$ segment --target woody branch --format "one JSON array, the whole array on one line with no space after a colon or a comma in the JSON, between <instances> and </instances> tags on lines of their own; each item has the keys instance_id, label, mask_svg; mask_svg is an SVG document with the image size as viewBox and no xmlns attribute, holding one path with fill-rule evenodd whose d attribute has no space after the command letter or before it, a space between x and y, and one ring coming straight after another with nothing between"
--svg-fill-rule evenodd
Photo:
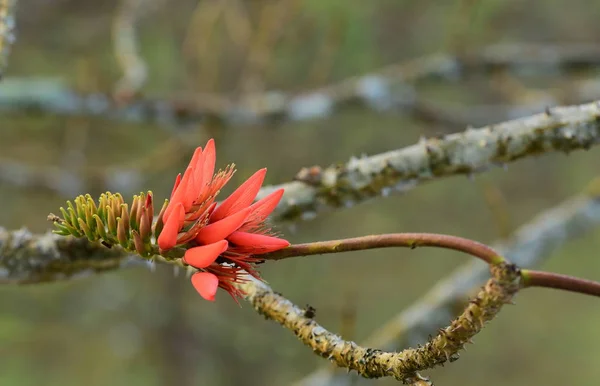
<instances>
[{"instance_id":1,"label":"woody branch","mask_svg":"<svg viewBox=\"0 0 600 386\"><path fill-rule=\"evenodd\" d=\"M439 138L424 139L411 146L364 158L353 158L344 165L335 165L322 169L317 167L302 171L298 176L299 181L264 188L259 197L279 188L285 188L286 194L274 213L275 219L282 220L309 219L328 209L350 206L372 198L410 190L420 183L443 177L474 174L524 158L552 152L569 152L582 149L587 149L600 143L600 102L595 102L577 106L559 107L528 117L449 135Z\"/></svg>"},{"instance_id":2,"label":"woody branch","mask_svg":"<svg viewBox=\"0 0 600 386\"><path fill-rule=\"evenodd\" d=\"M388 376L404 381L414 376L417 371L428 369L452 360L457 359L458 353L482 328L484 324L494 318L504 304L510 303L520 284L519 270L509 264L503 263L491 266L492 277L459 317L455 319L449 327L441 330L439 334L422 347L403 350L399 352L386 352L382 350L362 347L353 342L346 341L325 329L316 322L302 309L296 306L261 282L250 281L239 286L247 293L247 299L258 312L282 325L291 331L305 344L312 348L315 353L329 359L338 366L356 371L362 376L368 378L376 378Z\"/></svg>"}]
</instances>

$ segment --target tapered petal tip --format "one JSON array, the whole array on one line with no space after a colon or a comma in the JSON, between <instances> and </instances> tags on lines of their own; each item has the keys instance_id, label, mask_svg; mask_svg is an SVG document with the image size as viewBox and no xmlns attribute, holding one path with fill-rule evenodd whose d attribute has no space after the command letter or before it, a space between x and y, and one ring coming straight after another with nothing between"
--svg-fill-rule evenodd
<instances>
[{"instance_id":1,"label":"tapered petal tip","mask_svg":"<svg viewBox=\"0 0 600 386\"><path fill-rule=\"evenodd\" d=\"M209 152L209 149L211 152L215 152L215 142L213 138L212 138L208 140L205 146L205 152Z\"/></svg>"},{"instance_id":2,"label":"tapered petal tip","mask_svg":"<svg viewBox=\"0 0 600 386\"><path fill-rule=\"evenodd\" d=\"M282 188L274 191L250 206L251 210L251 214L246 224L244 224L241 230L248 230L254 228L259 227L275 209L281 200L284 193L284 189Z\"/></svg>"},{"instance_id":3,"label":"tapered petal tip","mask_svg":"<svg viewBox=\"0 0 600 386\"><path fill-rule=\"evenodd\" d=\"M189 167L196 168L197 165L202 156L202 149L201 147L197 147L194 152L189 164Z\"/></svg>"},{"instance_id":4,"label":"tapered petal tip","mask_svg":"<svg viewBox=\"0 0 600 386\"><path fill-rule=\"evenodd\" d=\"M214 139L210 139L207 143L203 155L203 165L202 174L207 182L211 180L213 176L216 160L216 151Z\"/></svg>"},{"instance_id":5,"label":"tapered petal tip","mask_svg":"<svg viewBox=\"0 0 600 386\"><path fill-rule=\"evenodd\" d=\"M288 247L291 244L286 240L278 237L238 231L231 234L227 239L234 245L242 247L249 252L253 254L260 254L272 252Z\"/></svg>"},{"instance_id":6,"label":"tapered petal tip","mask_svg":"<svg viewBox=\"0 0 600 386\"><path fill-rule=\"evenodd\" d=\"M158 243L160 250L168 250L172 248L176 245L177 233L172 231L171 230L167 228L163 228L162 232L161 233L158 238Z\"/></svg>"},{"instance_id":7,"label":"tapered petal tip","mask_svg":"<svg viewBox=\"0 0 600 386\"><path fill-rule=\"evenodd\" d=\"M266 175L266 167L256 172L243 183L228 197L216 209L211 216L211 221L217 221L235 213L242 209L249 207L251 205L259 191Z\"/></svg>"},{"instance_id":8,"label":"tapered petal tip","mask_svg":"<svg viewBox=\"0 0 600 386\"><path fill-rule=\"evenodd\" d=\"M260 216L267 218L271 213L277 206L281 200L284 194L284 190L285 189L281 188L274 191L262 199L256 202L253 206L254 210L257 211Z\"/></svg>"},{"instance_id":9,"label":"tapered petal tip","mask_svg":"<svg viewBox=\"0 0 600 386\"><path fill-rule=\"evenodd\" d=\"M228 242L225 240L221 240L212 244L190 248L191 249L186 250L184 257L184 262L196 268L205 268L212 264L217 259L219 255L226 251L228 247Z\"/></svg>"},{"instance_id":10,"label":"tapered petal tip","mask_svg":"<svg viewBox=\"0 0 600 386\"><path fill-rule=\"evenodd\" d=\"M219 282L218 278L214 274L207 272L197 272L191 276L191 281L194 287L201 297L209 301L214 301L215 297L218 287Z\"/></svg>"},{"instance_id":11,"label":"tapered petal tip","mask_svg":"<svg viewBox=\"0 0 600 386\"><path fill-rule=\"evenodd\" d=\"M173 198L174 194L178 187L181 181L182 176L181 173L177 173L179 174L176 177L176 178L171 194L170 198Z\"/></svg>"}]
</instances>

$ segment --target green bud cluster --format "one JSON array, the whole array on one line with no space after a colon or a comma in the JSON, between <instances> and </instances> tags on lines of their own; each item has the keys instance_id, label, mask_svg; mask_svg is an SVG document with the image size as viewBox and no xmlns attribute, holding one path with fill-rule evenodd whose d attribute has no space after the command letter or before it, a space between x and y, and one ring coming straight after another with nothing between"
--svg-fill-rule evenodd
<instances>
[{"instance_id":1,"label":"green bud cluster","mask_svg":"<svg viewBox=\"0 0 600 386\"><path fill-rule=\"evenodd\" d=\"M164 225L162 219L169 200L165 200L156 222L153 225L154 211L152 191L134 196L131 206L124 202L123 197L118 193L114 194L109 192L103 193L97 203L92 198L89 194L77 196L73 202L67 200L67 208L60 207L63 218L52 214L48 217L55 225L54 233L65 236L86 237L91 241L99 241L108 247L119 245L128 251L135 252L144 257L149 257L153 255L153 242L161 232Z\"/></svg>"}]
</instances>

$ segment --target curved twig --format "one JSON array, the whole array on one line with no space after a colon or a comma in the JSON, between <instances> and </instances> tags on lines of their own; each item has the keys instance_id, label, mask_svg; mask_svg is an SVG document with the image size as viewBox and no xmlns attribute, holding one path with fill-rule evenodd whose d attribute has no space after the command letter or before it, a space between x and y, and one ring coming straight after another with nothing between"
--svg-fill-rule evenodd
<instances>
[{"instance_id":1,"label":"curved twig","mask_svg":"<svg viewBox=\"0 0 600 386\"><path fill-rule=\"evenodd\" d=\"M484 261L489 264L497 264L505 261L498 253L488 246L472 240L455 236L429 233L396 233L392 234L372 235L343 239L292 245L288 248L260 256L266 260L280 260L293 257L305 256L382 248L397 247L405 247L413 249L422 246L450 249L467 253Z\"/></svg>"},{"instance_id":2,"label":"curved twig","mask_svg":"<svg viewBox=\"0 0 600 386\"><path fill-rule=\"evenodd\" d=\"M488 278L487 267L480 261L472 260L459 267L446 278L441 280L406 309L399 311L396 315L376 329L364 340L364 344L389 349L399 349L425 340L428 335L437 330L454 314L456 309L463 307L469 294L473 293ZM509 240L494 244L494 248L512 262L523 267L530 267L540 264L566 243L587 234L600 225L600 179L591 182L584 193L566 200L562 204L544 211L519 228ZM325 386L329 385L346 386L358 384L356 379L341 371L337 372L329 366L323 366L294 383L295 386Z\"/></svg>"}]
</instances>

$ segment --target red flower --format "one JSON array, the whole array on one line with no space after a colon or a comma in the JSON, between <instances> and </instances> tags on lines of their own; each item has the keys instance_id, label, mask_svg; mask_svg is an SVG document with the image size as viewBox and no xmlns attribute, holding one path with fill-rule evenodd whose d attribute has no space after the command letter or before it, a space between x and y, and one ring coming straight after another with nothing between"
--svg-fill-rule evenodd
<instances>
[{"instance_id":1,"label":"red flower","mask_svg":"<svg viewBox=\"0 0 600 386\"><path fill-rule=\"evenodd\" d=\"M264 222L278 204L283 194L283 189L277 190L260 200L253 203L264 180L267 169L261 169L254 174L218 206L214 198L235 172L232 165L213 175L216 158L214 141L210 139L206 145L205 149L197 148L182 178L180 173L176 179L169 204L161 217L164 225L157 241L161 250L165 251L179 245L187 248L183 260L187 264L199 270L192 277L192 284L203 298L213 301L218 287L225 289L234 297L243 295L232 285L237 281L243 280L240 275L242 270L256 277L259 277L254 265L262 260L258 255L289 247L289 242L274 235Z\"/></svg>"}]
</instances>

